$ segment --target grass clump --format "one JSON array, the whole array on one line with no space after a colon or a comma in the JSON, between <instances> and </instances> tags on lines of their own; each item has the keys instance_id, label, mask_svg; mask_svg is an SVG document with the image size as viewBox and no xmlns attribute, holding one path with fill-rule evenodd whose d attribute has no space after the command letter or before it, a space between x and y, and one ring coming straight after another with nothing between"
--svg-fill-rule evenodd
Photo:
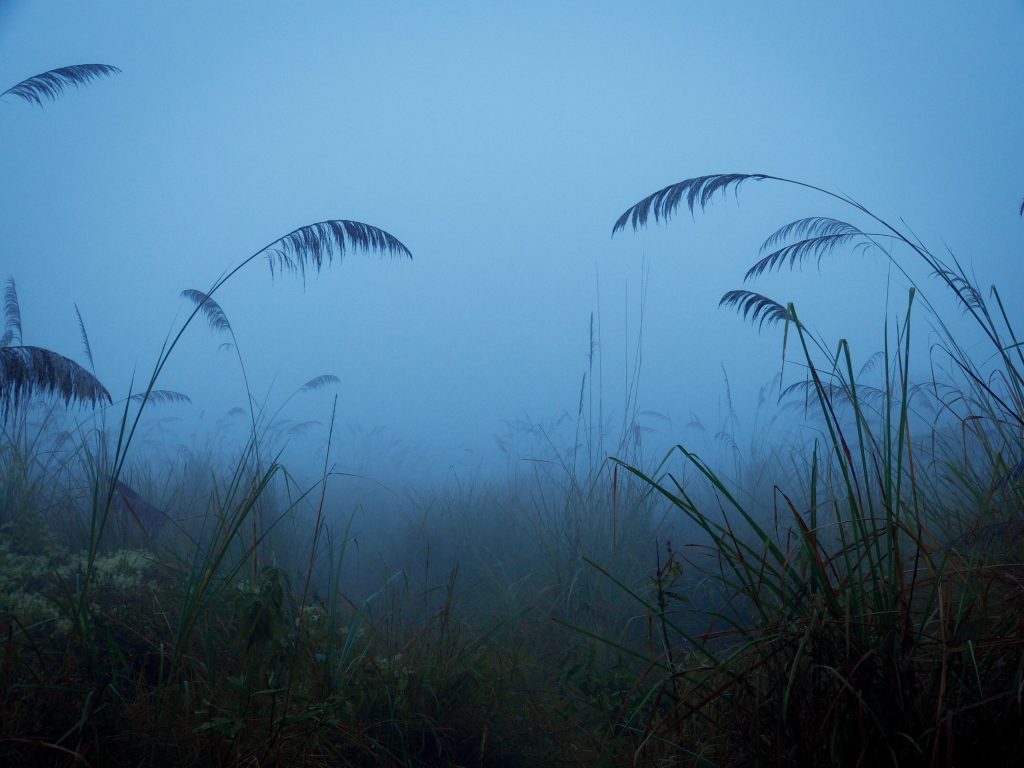
<instances>
[{"instance_id":1,"label":"grass clump","mask_svg":"<svg viewBox=\"0 0 1024 768\"><path fill-rule=\"evenodd\" d=\"M1024 761L1024 600L1021 528L1024 497L1019 468L1024 457L1022 350L998 290L991 289L992 306L956 260L944 261L852 199L820 190L879 224L879 234L830 218L801 219L772 234L747 278L812 257L820 260L839 246L880 249L912 284L904 315L886 342L880 386L859 381L845 339L832 350L805 326L792 303L783 304L749 290L730 291L721 300L761 326L783 325L806 379L786 392L801 391L815 414L820 436L809 448L803 474L776 483L768 518L741 500L702 458L679 445L656 474L623 464L705 532L702 554L680 564L707 577L720 599L695 606L670 588L660 565L650 594L631 593L657 626L644 686L620 725L641 763L707 765L1016 765ZM663 189L625 212L614 229L670 218L680 204L704 208L717 193L750 181L789 181L761 175L730 175L694 178ZM900 246L922 261L992 344L994 361L981 368L927 299L896 251ZM942 338L938 347L951 373L916 388L912 383L912 308L923 302ZM696 611L706 616L707 630L696 633L679 617ZM680 482L676 458L704 484ZM929 401L926 418L914 398Z\"/></svg>"}]
</instances>

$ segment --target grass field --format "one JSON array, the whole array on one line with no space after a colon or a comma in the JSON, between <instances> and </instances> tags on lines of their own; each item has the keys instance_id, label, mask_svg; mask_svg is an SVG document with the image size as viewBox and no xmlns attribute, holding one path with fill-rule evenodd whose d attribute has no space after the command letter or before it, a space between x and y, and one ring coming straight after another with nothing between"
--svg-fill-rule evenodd
<instances>
[{"instance_id":1,"label":"grass field","mask_svg":"<svg viewBox=\"0 0 1024 768\"><path fill-rule=\"evenodd\" d=\"M255 407L245 415L249 437L238 444L158 460L135 448L149 412L177 396L158 388L161 370L194 318L228 334L232 328L211 294L191 291L195 310L164 348L150 380L134 398L111 405L98 379L55 353L22 346L15 283L8 283L1 395L0 498L0 760L10 765L293 765L474 766L1021 765L1024 753L1024 352L1014 331L1015 305L854 201L819 190L848 205L878 232L834 219L801 219L773 234L747 278L847 248L878 248L904 276L908 290L874 356L819 338L795 307L744 288L721 299L763 328L782 329L788 368L772 394L811 438L753 436L769 450L734 453L728 473L682 444L654 462L642 456L628 426L612 441L582 403L565 451L552 439L509 477L402 490L401 478L385 478L391 490L350 496L326 449L321 468L282 466L278 411ZM277 269L319 269L344 246L402 254L402 243L367 225L337 228L328 223L297 231L249 257L277 253ZM658 192L625 213L615 228L669 218L681 204L693 211L747 182L794 183L771 177L730 175L691 179ZM925 320L941 338L927 366L915 360L917 325ZM952 295L963 317L942 317L926 294ZM960 345L964 326L988 346ZM920 261L928 282L913 277Z\"/></svg>"}]
</instances>

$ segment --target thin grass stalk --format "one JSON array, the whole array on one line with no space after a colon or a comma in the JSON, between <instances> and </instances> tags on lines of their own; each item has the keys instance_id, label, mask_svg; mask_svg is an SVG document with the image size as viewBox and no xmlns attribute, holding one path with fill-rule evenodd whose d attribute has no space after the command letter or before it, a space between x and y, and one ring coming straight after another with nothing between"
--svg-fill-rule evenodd
<instances>
[{"instance_id":1,"label":"thin grass stalk","mask_svg":"<svg viewBox=\"0 0 1024 768\"><path fill-rule=\"evenodd\" d=\"M867 459L869 446L874 440L869 423L865 417L859 397L857 381L853 371L852 358L848 342L844 339L839 342L847 377L846 382L849 390L857 434L861 473L863 480L863 489L858 484L858 506L871 517L875 516L873 497L870 489L868 463Z\"/></svg>"},{"instance_id":2,"label":"thin grass stalk","mask_svg":"<svg viewBox=\"0 0 1024 768\"><path fill-rule=\"evenodd\" d=\"M1011 374L1011 381L1019 409L1024 401L1024 347L1021 343L1010 321L1000 295L996 287L992 285L991 292L996 301L1005 326L1010 337L1009 342L1003 349L1003 357L1007 372ZM1014 365L1006 353L1011 349L1015 351L1021 367Z\"/></svg>"}]
</instances>

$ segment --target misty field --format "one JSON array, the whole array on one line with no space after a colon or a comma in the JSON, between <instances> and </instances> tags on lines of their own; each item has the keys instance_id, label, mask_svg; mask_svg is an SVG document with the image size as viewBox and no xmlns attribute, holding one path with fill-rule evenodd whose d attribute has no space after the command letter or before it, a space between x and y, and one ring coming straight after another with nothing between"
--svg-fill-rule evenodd
<instances>
[{"instance_id":1,"label":"misty field","mask_svg":"<svg viewBox=\"0 0 1024 768\"><path fill-rule=\"evenodd\" d=\"M614 222L614 234L693 213L752 185L799 186L845 206L851 220L817 216L795 220L767 237L741 288L720 299L783 352L781 371L765 371L762 411L785 411L800 430L727 429L653 458L642 450L637 402L604 403L592 387L595 341L574 417L553 426L522 422L509 426L516 450L505 475L412 484L388 475L386 457L356 472L334 454L342 440L336 410L323 415L318 456L294 467L282 458L289 442L307 439L305 422L289 422L292 399L332 389L337 377L318 375L290 396L267 403L248 387L247 359L216 293L242 269L310 279L356 253L406 260L413 255L397 237L370 224L337 218L300 227L244 257L205 290L181 288L187 309L132 392L113 395L95 373L86 325L78 314L82 350L75 357L24 343L16 275L5 284L0 367L0 762L11 765L370 766L951 766L1024 764L1024 349L1019 337L1019 298L975 283L970 269L845 195L770 175L724 174L686 179L640 201ZM883 328L876 353L820 337L797 303L780 303L747 285L768 273L828 259L840 251L877 254L896 276L890 317L857 319ZM186 334L211 333L236 359L247 388L228 439L175 447L162 430L160 409L188 402L187 394L163 388L161 376ZM41 105L73 87L118 73L104 64L40 74L5 93Z\"/></svg>"},{"instance_id":2,"label":"misty field","mask_svg":"<svg viewBox=\"0 0 1024 768\"><path fill-rule=\"evenodd\" d=\"M878 220L896 246L847 222L821 218L796 221L773 234L749 276L842 248L880 248L925 260L938 287L951 292L992 345L979 364L936 314L946 365L930 381L911 381L912 313L932 308L914 286L882 352L858 363L843 341L831 350L787 307L748 290L723 297L759 325L783 327L797 381L770 393L818 427L815 441L742 452L730 478L681 445L653 467L638 463L628 423L604 459L605 429L588 421L584 392L566 450L540 428L521 427L536 440L534 465L478 485L362 494L357 506L341 492L328 450L318 479L306 483L279 462L278 414L251 402L247 440L232 448L182 454L174 462L133 461L131 449L144 412L185 397L156 387L162 367L194 319L230 334L231 324L210 294L186 291L195 310L167 345L145 389L115 404L95 376L58 353L23 345L16 283L7 283L3 356L2 535L0 542L4 759L44 764L335 765L916 765L1015 764L1024 757L1021 698L1024 682L1022 351L1000 293L976 288L964 272ZM257 252L279 268L319 268L344 247L407 253L399 241L366 225L334 221L297 231ZM765 177L719 176L687 179L624 213L615 228L670 216L680 204L702 209L718 192ZM317 377L306 388L330 387L332 377Z\"/></svg>"}]
</instances>

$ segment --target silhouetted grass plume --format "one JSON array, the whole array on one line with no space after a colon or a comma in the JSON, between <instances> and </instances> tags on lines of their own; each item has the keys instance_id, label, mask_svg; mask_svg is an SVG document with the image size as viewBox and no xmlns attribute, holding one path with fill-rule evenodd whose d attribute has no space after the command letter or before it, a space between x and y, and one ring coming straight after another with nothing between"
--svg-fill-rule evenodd
<instances>
[{"instance_id":1,"label":"silhouetted grass plume","mask_svg":"<svg viewBox=\"0 0 1024 768\"><path fill-rule=\"evenodd\" d=\"M45 101L54 102L69 86L80 87L98 79L118 74L121 70L114 66L105 64L84 64L58 68L41 73L26 79L7 89L0 96L14 96L42 108Z\"/></svg>"}]
</instances>

